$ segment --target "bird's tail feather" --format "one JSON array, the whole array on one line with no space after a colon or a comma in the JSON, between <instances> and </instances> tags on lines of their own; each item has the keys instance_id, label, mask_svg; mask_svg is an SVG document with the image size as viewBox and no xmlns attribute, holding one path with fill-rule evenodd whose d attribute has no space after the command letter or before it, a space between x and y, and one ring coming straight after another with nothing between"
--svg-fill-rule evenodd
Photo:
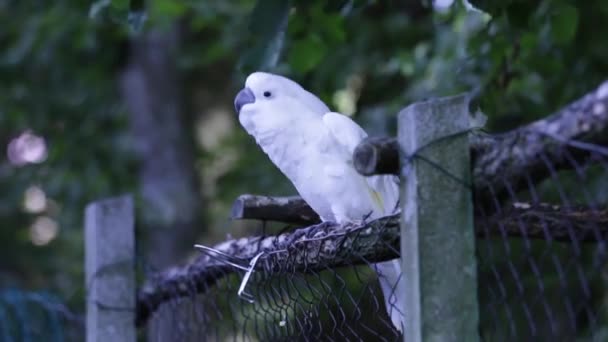
<instances>
[{"instance_id":1,"label":"bird's tail feather","mask_svg":"<svg viewBox=\"0 0 608 342\"><path fill-rule=\"evenodd\" d=\"M378 275L380 286L383 294L387 312L395 328L401 332L403 331L404 319L404 311L405 305L404 300L401 295L403 293L402 289L404 284L404 279L402 279L400 259L396 259L392 260L374 264L374 267Z\"/></svg>"}]
</instances>

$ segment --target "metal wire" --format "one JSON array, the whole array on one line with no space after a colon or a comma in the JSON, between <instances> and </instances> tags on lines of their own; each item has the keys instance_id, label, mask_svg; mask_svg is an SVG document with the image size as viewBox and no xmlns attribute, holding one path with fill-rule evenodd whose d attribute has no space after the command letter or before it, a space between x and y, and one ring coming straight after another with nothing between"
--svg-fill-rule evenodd
<instances>
[{"instance_id":1,"label":"metal wire","mask_svg":"<svg viewBox=\"0 0 608 342\"><path fill-rule=\"evenodd\" d=\"M604 340L608 337L606 275L606 235L608 224L608 148L549 136L560 149L558 161L555 153L540 153L538 157L543 169L531 171L515 184L506 178L483 189L477 189L455 177L435 161L415 155L410 160L418 160L441 170L443 174L470 190L484 193L483 203L475 202L475 226L477 237L478 297L480 316L479 333L483 341L540 340ZM388 224L370 237L366 226L321 235L327 227L292 232L255 240L255 253L243 260L205 247L208 266L214 268L213 281L202 281L196 276L186 277L187 293L176 282L168 300L147 323L148 336L153 340L206 341L232 340L239 341L389 341L402 340L389 318L374 266L374 256L356 247L358 241L370 238L394 255L399 255L398 247L385 239L391 228ZM336 251L330 251L345 261L336 266L324 259L329 240L336 241ZM301 235L297 242L285 246L284 234ZM239 299L239 289L246 288L250 301Z\"/></svg>"},{"instance_id":2,"label":"metal wire","mask_svg":"<svg viewBox=\"0 0 608 342\"><path fill-rule=\"evenodd\" d=\"M479 333L483 341L524 340L596 340L607 336L606 307L606 244L602 216L608 208L608 195L598 190L608 177L608 152L606 147L554 138L563 150L558 160L542 152L538 157L548 177L539 180L537 172L523 175L523 184L510 184L506 177L498 189L493 186L479 191L485 192L484 203L475 203L477 239L478 287L480 318ZM173 300L163 306L171 313L154 317L171 317L170 334L180 340L325 341L394 341L402 338L390 321L373 267L374 261L366 259L364 253L352 248L352 242L362 237L363 229L317 237L314 230L293 245L259 255L255 263L239 261L239 272L226 270L221 279L201 292L193 289L190 298ZM332 268L306 263L319 257L324 247L323 241L337 237L344 238L338 247L350 251L350 264ZM415 155L411 159L420 159L468 189L473 189L470 185L456 178L434 161ZM237 293L246 270L250 276L246 286L253 302L239 300ZM378 230L375 243L383 244L396 255L399 251L380 237L386 232ZM215 253L216 262L236 263L220 253ZM582 151L589 156L582 159L573 155ZM272 263L271 257L281 255L280 263ZM186 311L182 306L184 302L191 302ZM159 333L152 339L162 340L163 335ZM603 184L604 191L608 191L608 184ZM280 246L279 237L273 245Z\"/></svg>"},{"instance_id":3,"label":"metal wire","mask_svg":"<svg viewBox=\"0 0 608 342\"><path fill-rule=\"evenodd\" d=\"M22 341L26 342L43 341L75 341L84 339L84 321L82 317L75 314L57 297L49 293L43 292L33 292L16 289L6 289L0 291L0 341Z\"/></svg>"}]
</instances>

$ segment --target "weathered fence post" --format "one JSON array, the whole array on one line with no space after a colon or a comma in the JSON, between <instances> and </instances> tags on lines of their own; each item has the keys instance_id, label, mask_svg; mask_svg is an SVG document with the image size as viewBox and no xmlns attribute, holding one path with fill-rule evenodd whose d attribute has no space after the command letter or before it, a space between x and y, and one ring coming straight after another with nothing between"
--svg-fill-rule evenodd
<instances>
[{"instance_id":1,"label":"weathered fence post","mask_svg":"<svg viewBox=\"0 0 608 342\"><path fill-rule=\"evenodd\" d=\"M127 342L136 342L135 313L135 264L134 208L132 196L127 195L92 203L87 206L85 216L85 266L87 291L86 298L86 334L88 342L122 341Z\"/></svg>"},{"instance_id":2,"label":"weathered fence post","mask_svg":"<svg viewBox=\"0 0 608 342\"><path fill-rule=\"evenodd\" d=\"M401 250L406 308L404 338L406 342L427 341L478 341L478 313L476 263L475 256L472 196L470 186L470 162L468 136L466 132L469 128L468 96L457 96L412 104L399 113L399 142L401 153L401 203L402 207Z\"/></svg>"}]
</instances>

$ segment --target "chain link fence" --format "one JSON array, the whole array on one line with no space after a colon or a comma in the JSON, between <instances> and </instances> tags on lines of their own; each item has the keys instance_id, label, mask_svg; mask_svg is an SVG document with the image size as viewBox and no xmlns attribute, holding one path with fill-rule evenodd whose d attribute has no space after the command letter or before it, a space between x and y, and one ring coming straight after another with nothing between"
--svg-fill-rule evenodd
<instances>
[{"instance_id":1,"label":"chain link fence","mask_svg":"<svg viewBox=\"0 0 608 342\"><path fill-rule=\"evenodd\" d=\"M7 342L18 341L29 342L42 341L57 342L66 340L73 341L82 340L84 335L84 321L82 317L75 314L58 298L50 293L40 292L30 292L17 289L0 290L0 341Z\"/></svg>"},{"instance_id":2,"label":"chain link fence","mask_svg":"<svg viewBox=\"0 0 608 342\"><path fill-rule=\"evenodd\" d=\"M608 230L608 150L604 104L608 87L604 86L550 117L507 134L491 135L478 132L470 134L473 154L473 185L449 173L449 167L415 154L410 159L429 164L473 194L477 268L477 293L479 312L479 336L485 341L562 339L584 341L608 339L608 322L606 318L606 250L605 237ZM387 310L404 310L398 307L387 308L373 263L397 257L399 253L400 218L397 214L360 225L335 226L323 224L292 230L276 236L234 239L204 250L200 258L189 266L168 271L140 291L138 321L142 326L160 305L176 315L163 315L164 319L171 316L170 332L187 340L314 340L343 341L347 340L382 341L403 340L400 332L391 322ZM252 206L262 210L245 218L273 216L267 207L281 207L281 203L266 203ZM378 144L387 151L385 140ZM286 211L294 206L284 205Z\"/></svg>"},{"instance_id":3,"label":"chain link fence","mask_svg":"<svg viewBox=\"0 0 608 342\"><path fill-rule=\"evenodd\" d=\"M478 205L478 229L482 233L477 242L479 275L479 299L481 314L481 334L484 340L555 340L599 341L608 339L608 323L606 315L606 234L608 230L608 147L599 145L585 144L575 141L560 142L559 161L549 158L544 151L536 156L541 163L541 169L525 173L520 184L503 183L503 198L494 196L486 203ZM487 192L496 194L494 187L488 187ZM541 179L536 174L547 175Z\"/></svg>"},{"instance_id":4,"label":"chain link fence","mask_svg":"<svg viewBox=\"0 0 608 342\"><path fill-rule=\"evenodd\" d=\"M396 161L399 144L394 138L366 142L377 157L371 168L397 174L410 163L425 163L433 173L472 196L475 242L477 314L463 313L464 319L475 323L482 341L547 340L601 341L608 339L606 257L606 238L608 229L608 82L551 116L504 134L496 135L470 130L438 139L402 159L402 167ZM127 261L117 257L115 270L91 268L87 290L111 279L106 288L110 296L121 290L128 300L109 303L87 294L87 305L96 307L99 314L118 312L121 326L136 331L139 338L157 341L283 341L287 340L336 341L403 341L402 332L391 319L389 313L413 314L409 306L397 305L396 297L404 290L396 285L390 293L382 293L375 264L400 257L402 222L400 213L364 222L341 225L320 222L301 199L246 196L237 201L233 218L281 221L290 223L279 234L241 237L209 246L198 246L201 255L190 263L153 274L144 270L144 281L135 289L135 265L145 265L146 257L120 250L115 245L97 246L102 253L116 251L129 256ZM0 341L82 341L85 334L84 320L51 294L3 289L0 293ZM449 146L464 135L470 138L472 178L468 180L454 173L452 163L430 157L422 151L430 145ZM130 234L133 243L126 243L134 251L133 216L123 221L116 216L106 221L119 233ZM133 277L126 288L112 285L125 271ZM412 274L401 274L397 284L412 280ZM129 202L130 210L119 210L124 217L132 215L133 203ZM443 210L434 210L426 215L441 217ZM97 210L98 215L117 215L105 210ZM100 255L96 262L113 266ZM439 323L426 320L421 329ZM119 236L108 239L108 243L124 240ZM455 228L448 225L444 229L448 234ZM102 229L95 238L107 236ZM116 229L117 221L126 228ZM105 220L93 220L98 226Z\"/></svg>"}]
</instances>

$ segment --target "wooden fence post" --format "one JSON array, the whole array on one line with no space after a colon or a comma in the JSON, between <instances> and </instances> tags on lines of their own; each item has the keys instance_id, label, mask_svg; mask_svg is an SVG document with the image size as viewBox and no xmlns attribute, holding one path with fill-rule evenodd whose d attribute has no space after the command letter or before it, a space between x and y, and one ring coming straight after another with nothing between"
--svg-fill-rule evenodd
<instances>
[{"instance_id":1,"label":"wooden fence post","mask_svg":"<svg viewBox=\"0 0 608 342\"><path fill-rule=\"evenodd\" d=\"M468 96L463 95L412 104L399 113L399 128L398 136L401 153L401 203L402 207L401 240L401 250L405 300L405 325L404 338L406 342L429 341L479 341L478 322L477 282L474 237L472 196L470 186L470 162L468 133L469 125Z\"/></svg>"},{"instance_id":2,"label":"wooden fence post","mask_svg":"<svg viewBox=\"0 0 608 342\"><path fill-rule=\"evenodd\" d=\"M86 342L104 342L108 341L117 342L136 342L135 313L135 263L134 209L133 198L129 195L91 203L87 206L85 214L85 268L87 292L86 297Z\"/></svg>"}]
</instances>

